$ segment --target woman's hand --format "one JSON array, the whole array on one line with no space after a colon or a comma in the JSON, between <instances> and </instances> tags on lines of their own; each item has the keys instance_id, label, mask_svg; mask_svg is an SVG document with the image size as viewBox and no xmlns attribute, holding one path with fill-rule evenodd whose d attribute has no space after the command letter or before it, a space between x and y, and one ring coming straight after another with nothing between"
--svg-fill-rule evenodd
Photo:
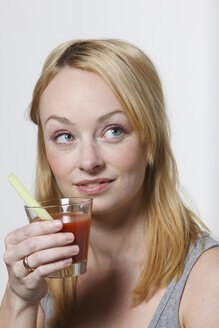
<instances>
[{"instance_id":1,"label":"woman's hand","mask_svg":"<svg viewBox=\"0 0 219 328\"><path fill-rule=\"evenodd\" d=\"M72 262L72 257L78 253L79 249L77 245L70 245L74 239L73 233L65 233L59 232L62 227L62 223L59 219L52 221L44 221L31 223L8 234L5 239L5 247L6 249L4 259L8 270L9 278L9 284L12 294L14 294L24 303L38 304L40 300L47 292L47 287L45 278L55 272L63 269L69 266ZM27 257L29 266L36 269L30 273L23 265L23 260L26 255Z\"/></svg>"}]
</instances>

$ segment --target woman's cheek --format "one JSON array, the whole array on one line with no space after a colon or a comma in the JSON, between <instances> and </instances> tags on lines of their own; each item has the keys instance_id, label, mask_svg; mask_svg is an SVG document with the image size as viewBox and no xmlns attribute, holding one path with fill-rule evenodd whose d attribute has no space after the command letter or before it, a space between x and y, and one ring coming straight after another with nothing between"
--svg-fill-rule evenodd
<instances>
[{"instance_id":1,"label":"woman's cheek","mask_svg":"<svg viewBox=\"0 0 219 328\"><path fill-rule=\"evenodd\" d=\"M143 150L136 142L136 144L128 146L129 147L121 147L120 151L114 153L112 152L110 157L109 158L109 162L113 164L113 166L114 166L122 170L128 171L132 171L134 169L136 172L136 168L141 166L146 167L146 161L144 158L143 154Z\"/></svg>"},{"instance_id":2,"label":"woman's cheek","mask_svg":"<svg viewBox=\"0 0 219 328\"><path fill-rule=\"evenodd\" d=\"M68 164L69 162L66 157L61 155L54 152L47 151L47 158L51 169L53 173L57 178L65 174L68 169Z\"/></svg>"}]
</instances>

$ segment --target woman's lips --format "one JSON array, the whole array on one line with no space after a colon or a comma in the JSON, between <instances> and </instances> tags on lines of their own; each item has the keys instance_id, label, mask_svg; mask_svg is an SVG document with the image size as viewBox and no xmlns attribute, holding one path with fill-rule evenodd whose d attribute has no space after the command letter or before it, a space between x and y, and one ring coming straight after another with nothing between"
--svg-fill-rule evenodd
<instances>
[{"instance_id":1,"label":"woman's lips","mask_svg":"<svg viewBox=\"0 0 219 328\"><path fill-rule=\"evenodd\" d=\"M104 191L109 188L111 184L114 180L110 179L96 179L92 180L82 180L75 184L80 192L88 195L92 195L100 193Z\"/></svg>"}]
</instances>

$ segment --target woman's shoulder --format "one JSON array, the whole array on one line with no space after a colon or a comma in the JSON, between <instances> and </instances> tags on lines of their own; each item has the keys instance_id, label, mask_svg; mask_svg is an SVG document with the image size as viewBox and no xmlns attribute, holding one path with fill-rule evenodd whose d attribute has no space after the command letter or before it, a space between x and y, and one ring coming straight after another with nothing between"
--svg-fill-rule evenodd
<instances>
[{"instance_id":1,"label":"woman's shoulder","mask_svg":"<svg viewBox=\"0 0 219 328\"><path fill-rule=\"evenodd\" d=\"M193 327L193 328L200 327L198 328L205 327L214 328L218 327L219 317L219 242L215 241L209 236L205 235L205 239L207 239L211 246L204 249L192 268L187 280L181 301L180 310L180 314L182 326L186 328Z\"/></svg>"}]
</instances>

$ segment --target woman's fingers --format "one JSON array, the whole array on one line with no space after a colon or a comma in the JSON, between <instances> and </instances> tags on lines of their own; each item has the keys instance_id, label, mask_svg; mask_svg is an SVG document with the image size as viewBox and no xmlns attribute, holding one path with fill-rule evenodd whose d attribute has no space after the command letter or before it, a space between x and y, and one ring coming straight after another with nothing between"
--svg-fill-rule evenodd
<instances>
[{"instance_id":1,"label":"woman's fingers","mask_svg":"<svg viewBox=\"0 0 219 328\"><path fill-rule=\"evenodd\" d=\"M79 251L79 247L75 245L71 245L71 246L60 247L47 249L42 251L40 251L29 256L28 257L28 263L31 268L36 268L40 266L40 265L44 265L49 263L54 262L75 256Z\"/></svg>"},{"instance_id":2,"label":"woman's fingers","mask_svg":"<svg viewBox=\"0 0 219 328\"><path fill-rule=\"evenodd\" d=\"M69 267L72 263L72 258L68 258L59 261L43 265L39 266L36 270L32 272L25 277L25 283L28 284L26 285L31 284L31 288L35 288L42 279L43 278L45 278L53 274L58 271L62 270Z\"/></svg>"},{"instance_id":3,"label":"woman's fingers","mask_svg":"<svg viewBox=\"0 0 219 328\"><path fill-rule=\"evenodd\" d=\"M35 222L27 225L23 227L17 229L11 232L6 236L5 240L5 244L6 248L10 245L14 245L19 243L26 239L30 238L31 237L50 234L59 231L63 226L62 222L59 220L53 220L49 221L45 221Z\"/></svg>"},{"instance_id":4,"label":"woman's fingers","mask_svg":"<svg viewBox=\"0 0 219 328\"><path fill-rule=\"evenodd\" d=\"M72 233L68 232L60 232L63 226L62 222L59 220L55 220L51 221L44 221L31 223L8 234L5 240L5 249L4 259L8 269L9 278L11 287L16 295L25 300L39 300L45 293L46 289L45 278L60 270L67 268L72 262L72 257L78 253L78 246L72 244L74 237ZM35 269L32 273L24 266L23 259L25 256L29 266Z\"/></svg>"},{"instance_id":5,"label":"woman's fingers","mask_svg":"<svg viewBox=\"0 0 219 328\"><path fill-rule=\"evenodd\" d=\"M76 255L79 251L79 247L76 245L72 245L75 236L69 232L59 232L63 226L62 222L58 220L52 221L34 222L16 230L8 234L5 240L6 248L4 259L8 268L9 276L12 282L14 281L14 287L18 282L18 286L14 289L18 290L18 294L21 295L22 288L25 288L24 292L28 295L28 290L36 287L40 284L43 285L43 278L47 277L57 271L67 268L72 262L72 257ZM29 272L23 264L23 258L27 256L28 265L36 270Z\"/></svg>"},{"instance_id":6,"label":"woman's fingers","mask_svg":"<svg viewBox=\"0 0 219 328\"><path fill-rule=\"evenodd\" d=\"M56 262L61 262L61 263L65 262L66 259L72 259L72 255L73 256L77 255L79 251L79 247L75 245L71 245L71 246L60 247L43 250L28 256L27 258L28 264L31 268L36 269L40 267L48 264L52 264L53 261L55 263L53 268L56 268L57 264ZM24 269L23 260L19 260L21 261L14 262L13 267L14 277L15 275L16 279L20 279L32 273L30 273L25 267ZM53 266L49 266L50 270L52 270ZM65 265L67 263L65 263L61 265ZM45 270L41 268L40 270Z\"/></svg>"},{"instance_id":7,"label":"woman's fingers","mask_svg":"<svg viewBox=\"0 0 219 328\"><path fill-rule=\"evenodd\" d=\"M12 247L8 247L7 252L7 261L9 262L19 260L23 258L23 257L44 249L56 247L60 246L64 246L73 242L74 238L73 234L69 232L65 233L54 233L49 235L39 236L35 236L31 238L25 240L16 245L16 249L14 249L13 245Z\"/></svg>"}]
</instances>

